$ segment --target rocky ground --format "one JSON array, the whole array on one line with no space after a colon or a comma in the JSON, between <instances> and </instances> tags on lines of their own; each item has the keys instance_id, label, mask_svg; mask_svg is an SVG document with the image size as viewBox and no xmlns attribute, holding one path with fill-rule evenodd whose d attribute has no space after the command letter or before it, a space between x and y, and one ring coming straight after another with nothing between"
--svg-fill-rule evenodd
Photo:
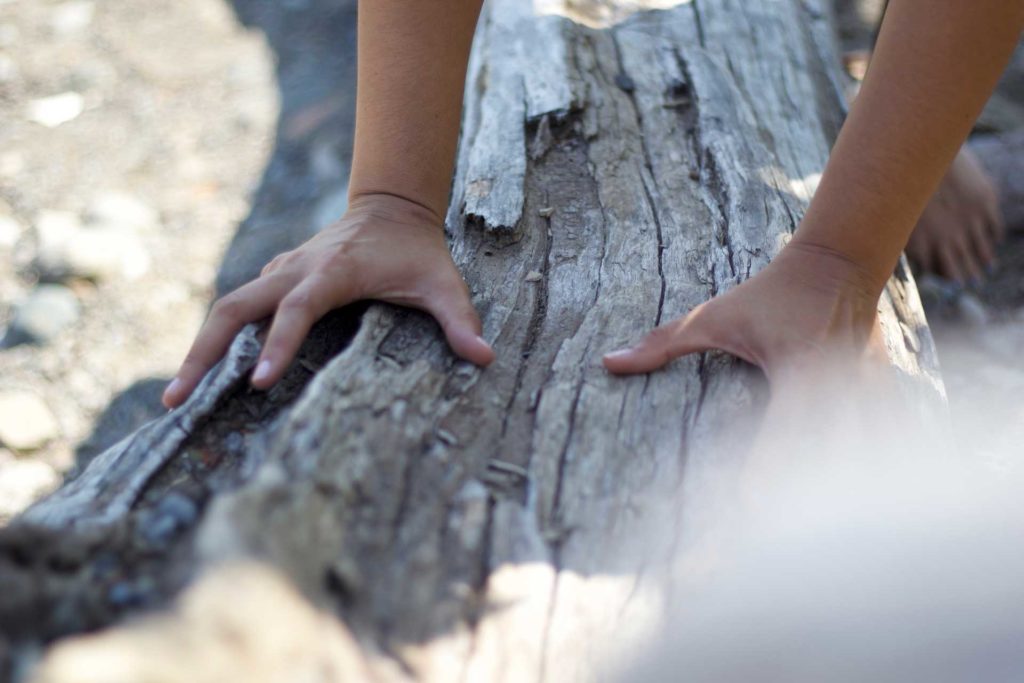
<instances>
[{"instance_id":1,"label":"rocky ground","mask_svg":"<svg viewBox=\"0 0 1024 683\"><path fill-rule=\"evenodd\" d=\"M252 277L270 256L293 245L344 210L344 181L350 137L354 2L235 0L0 1L0 524L53 487L91 456L161 412L160 393L187 350L213 298Z\"/></svg>"},{"instance_id":2,"label":"rocky ground","mask_svg":"<svg viewBox=\"0 0 1024 683\"><path fill-rule=\"evenodd\" d=\"M159 412L160 385L175 370L205 312L224 250L246 212L272 147L277 101L272 55L261 32L241 27L229 5L201 0L122 2L8 0L0 4L0 324L4 328L0 370L0 520L56 484L75 463L76 452L96 450L90 440L101 418L120 423L99 437L105 442ZM130 389L130 398L115 415L109 413L112 399Z\"/></svg>"},{"instance_id":3,"label":"rocky ground","mask_svg":"<svg viewBox=\"0 0 1024 683\"><path fill-rule=\"evenodd\" d=\"M0 0L0 335L0 524L61 481L62 475L160 412L159 393L186 351L213 297L247 280L270 258L343 212L352 120L354 0ZM967 434L982 433L1000 453L1018 436L1007 426L1020 423L1024 370L1016 356L1024 339L1024 240L1017 236L1004 248L999 269L988 284L969 292L931 278L923 286L940 347L952 404ZM880 0L843 3L842 30L848 49L868 47ZM986 116L990 128L1000 130L1021 123L1022 68L1016 69Z\"/></svg>"}]
</instances>

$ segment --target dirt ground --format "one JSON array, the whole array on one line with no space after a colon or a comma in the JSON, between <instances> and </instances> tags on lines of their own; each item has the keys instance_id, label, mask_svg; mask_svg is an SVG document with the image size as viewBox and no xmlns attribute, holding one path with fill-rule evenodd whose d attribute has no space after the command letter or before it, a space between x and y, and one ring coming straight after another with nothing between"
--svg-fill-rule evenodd
<instances>
[{"instance_id":1,"label":"dirt ground","mask_svg":"<svg viewBox=\"0 0 1024 683\"><path fill-rule=\"evenodd\" d=\"M161 412L159 393L184 355L213 297L251 278L265 261L342 213L350 149L354 66L354 0L0 0L0 335L7 334L0 362L0 430L13 430L0 449L0 524L54 487L75 466ZM1017 235L1004 247L999 268L988 283L969 292L931 278L922 286L939 345L954 416L960 415L964 435L983 433L994 453L1022 435L1007 426L1023 422L1024 367L1016 356L1024 339L1024 241ZM996 130L1019 124L1024 98L1024 70L1018 62L986 118ZM880 1L862 0L841 7L841 31L849 49L868 47ZM62 254L52 237L113 235L110 248L81 264L82 253ZM34 312L52 322L42 343L12 345L18 326Z\"/></svg>"},{"instance_id":2,"label":"dirt ground","mask_svg":"<svg viewBox=\"0 0 1024 683\"><path fill-rule=\"evenodd\" d=\"M40 398L53 420L22 414L24 402L0 418L17 423L35 419L47 424L17 452L9 442L0 454L0 520L60 480L116 395L133 388L114 428L119 434L152 417L159 408L160 384L173 372L203 318L225 247L245 214L272 146L277 105L272 59L262 33L241 27L229 5L201 0L156 0L121 2L8 0L0 6L0 211L10 232L0 247L0 324L10 324L39 282L40 224L58 212L64 222L85 224L98 201L119 196L152 215L142 226L123 226L123 239L139 245L113 272L87 277L51 277L72 292L81 307L78 315L43 344L21 344L0 350L0 393L27 392ZM51 97L80 98L80 112L58 126L36 120Z\"/></svg>"},{"instance_id":3,"label":"dirt ground","mask_svg":"<svg viewBox=\"0 0 1024 683\"><path fill-rule=\"evenodd\" d=\"M56 485L79 464L162 412L159 396L187 350L214 297L251 278L270 257L300 241L343 211L351 129L355 2L234 0L115 0L0 0L0 339L0 524ZM23 320L44 320L45 337L24 344Z\"/></svg>"}]
</instances>

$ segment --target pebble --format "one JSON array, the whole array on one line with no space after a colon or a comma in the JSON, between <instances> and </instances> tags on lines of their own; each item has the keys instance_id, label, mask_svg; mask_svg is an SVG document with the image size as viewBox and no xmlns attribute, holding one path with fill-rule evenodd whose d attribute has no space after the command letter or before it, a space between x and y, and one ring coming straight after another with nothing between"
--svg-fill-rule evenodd
<instances>
[{"instance_id":1,"label":"pebble","mask_svg":"<svg viewBox=\"0 0 1024 683\"><path fill-rule=\"evenodd\" d=\"M78 216L70 212L49 210L41 212L35 226L38 239L38 249L34 265L41 279L48 281L62 281L76 278L100 280L120 275L132 281L149 271L150 258L139 238L122 224L115 227L108 224L93 224L87 227L83 226Z\"/></svg>"},{"instance_id":2,"label":"pebble","mask_svg":"<svg viewBox=\"0 0 1024 683\"><path fill-rule=\"evenodd\" d=\"M8 519L20 513L35 501L54 490L60 484L60 477L52 467L43 462L27 459L15 459L11 461L0 461L0 519Z\"/></svg>"},{"instance_id":3,"label":"pebble","mask_svg":"<svg viewBox=\"0 0 1024 683\"><path fill-rule=\"evenodd\" d=\"M51 284L43 284L38 286L18 305L1 346L9 347L21 344L45 344L52 340L63 330L77 321L80 311L80 306L77 298L71 290L61 285Z\"/></svg>"},{"instance_id":4,"label":"pebble","mask_svg":"<svg viewBox=\"0 0 1024 683\"><path fill-rule=\"evenodd\" d=\"M59 428L57 422L47 405L38 395L26 391L13 390L0 393L0 441L5 446L15 451L25 451L39 448L59 434Z\"/></svg>"},{"instance_id":5,"label":"pebble","mask_svg":"<svg viewBox=\"0 0 1024 683\"><path fill-rule=\"evenodd\" d=\"M18 74L17 66L13 59L5 55L0 55L0 83L6 83L14 81Z\"/></svg>"},{"instance_id":6,"label":"pebble","mask_svg":"<svg viewBox=\"0 0 1024 683\"><path fill-rule=\"evenodd\" d=\"M20 152L15 150L13 151L6 151L0 154L0 177L13 178L20 174L24 169L26 164L24 155Z\"/></svg>"},{"instance_id":7,"label":"pebble","mask_svg":"<svg viewBox=\"0 0 1024 683\"><path fill-rule=\"evenodd\" d=\"M142 233L156 231L160 226L159 213L145 202L130 194L119 191L109 191L98 194L92 201L85 213L85 221L90 227L111 229Z\"/></svg>"},{"instance_id":8,"label":"pebble","mask_svg":"<svg viewBox=\"0 0 1024 683\"><path fill-rule=\"evenodd\" d=\"M88 27L93 18L95 7L91 0L72 0L63 3L54 8L50 24L56 34L67 35L77 33Z\"/></svg>"},{"instance_id":9,"label":"pebble","mask_svg":"<svg viewBox=\"0 0 1024 683\"><path fill-rule=\"evenodd\" d=\"M0 48L12 47L20 40L20 32L17 26L8 23L6 24L0 24Z\"/></svg>"},{"instance_id":10,"label":"pebble","mask_svg":"<svg viewBox=\"0 0 1024 683\"><path fill-rule=\"evenodd\" d=\"M20 223L11 216L0 215L0 247L7 248L13 247L21 237L23 229Z\"/></svg>"},{"instance_id":11,"label":"pebble","mask_svg":"<svg viewBox=\"0 0 1024 683\"><path fill-rule=\"evenodd\" d=\"M77 92L66 92L54 96L36 99L29 102L26 116L31 120L47 127L54 128L77 118L84 109L84 98Z\"/></svg>"}]
</instances>

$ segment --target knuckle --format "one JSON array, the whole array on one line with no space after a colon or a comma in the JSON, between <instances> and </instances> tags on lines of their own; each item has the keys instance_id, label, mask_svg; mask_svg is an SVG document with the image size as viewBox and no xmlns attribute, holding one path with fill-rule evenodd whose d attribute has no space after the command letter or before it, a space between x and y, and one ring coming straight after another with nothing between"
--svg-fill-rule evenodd
<instances>
[{"instance_id":1,"label":"knuckle","mask_svg":"<svg viewBox=\"0 0 1024 683\"><path fill-rule=\"evenodd\" d=\"M276 269L285 264L289 263L293 257L291 256L292 252L286 251L274 256L264 267L264 271L270 271Z\"/></svg>"},{"instance_id":2,"label":"knuckle","mask_svg":"<svg viewBox=\"0 0 1024 683\"><path fill-rule=\"evenodd\" d=\"M673 327L665 326L660 326L651 331L644 340L644 344L651 347L664 347L670 343L675 334Z\"/></svg>"},{"instance_id":3,"label":"knuckle","mask_svg":"<svg viewBox=\"0 0 1024 683\"><path fill-rule=\"evenodd\" d=\"M274 271L293 269L300 266L303 259L302 254L297 250L283 252L275 257L264 267L265 274L276 272Z\"/></svg>"},{"instance_id":4,"label":"knuckle","mask_svg":"<svg viewBox=\"0 0 1024 683\"><path fill-rule=\"evenodd\" d=\"M310 310L313 306L313 298L309 292L305 290L294 290L281 300L280 307L287 310L300 311Z\"/></svg>"},{"instance_id":5,"label":"knuckle","mask_svg":"<svg viewBox=\"0 0 1024 683\"><path fill-rule=\"evenodd\" d=\"M235 294L228 294L216 301L213 306L211 312L217 317L234 323L243 322L243 317L244 304L241 298Z\"/></svg>"},{"instance_id":6,"label":"knuckle","mask_svg":"<svg viewBox=\"0 0 1024 683\"><path fill-rule=\"evenodd\" d=\"M349 270L353 265L355 260L353 252L354 247L349 242L343 242L331 250L330 253L326 254L318 264L316 270L323 272L328 272L340 270Z\"/></svg>"}]
</instances>

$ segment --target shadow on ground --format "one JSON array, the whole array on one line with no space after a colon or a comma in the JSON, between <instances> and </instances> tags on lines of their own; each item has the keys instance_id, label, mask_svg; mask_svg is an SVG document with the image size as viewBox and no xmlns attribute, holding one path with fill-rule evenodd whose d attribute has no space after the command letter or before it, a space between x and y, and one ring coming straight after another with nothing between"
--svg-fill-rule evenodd
<instances>
[{"instance_id":1,"label":"shadow on ground","mask_svg":"<svg viewBox=\"0 0 1024 683\"><path fill-rule=\"evenodd\" d=\"M345 212L355 113L356 53L356 0L231 0L240 23L263 32L275 56L280 108L274 151L252 200L250 214L241 222L224 255L215 281L216 298L257 277L263 265L277 254L295 247ZM145 378L115 396L97 420L92 433L76 449L75 472L80 472L94 456L165 412L159 397L169 378Z\"/></svg>"}]
</instances>

